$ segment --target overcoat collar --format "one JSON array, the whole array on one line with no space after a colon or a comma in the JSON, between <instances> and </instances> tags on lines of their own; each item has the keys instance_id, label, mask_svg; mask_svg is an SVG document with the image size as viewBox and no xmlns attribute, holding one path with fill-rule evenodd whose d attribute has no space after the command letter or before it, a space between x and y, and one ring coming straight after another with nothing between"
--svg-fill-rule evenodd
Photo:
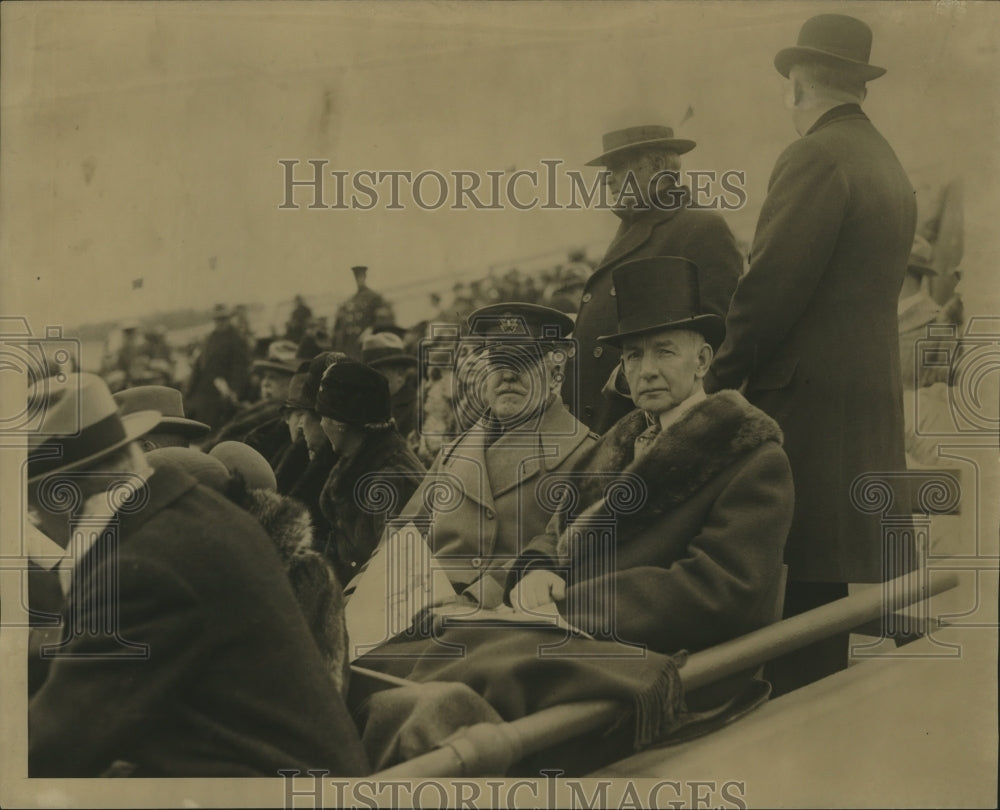
<instances>
[{"instance_id":1,"label":"overcoat collar","mask_svg":"<svg viewBox=\"0 0 1000 810\"><path fill-rule=\"evenodd\" d=\"M819 117L807 131L806 135L809 135L835 121L846 118L857 118L868 120L860 105L855 103L850 103L837 106L829 110Z\"/></svg>"},{"instance_id":2,"label":"overcoat collar","mask_svg":"<svg viewBox=\"0 0 1000 810\"><path fill-rule=\"evenodd\" d=\"M670 220L683 208L687 206L689 197L687 189L683 188L683 200L675 207L665 209L654 208L630 220L623 220L603 259L595 270L595 275L603 269L618 262L638 249L649 240L655 228L661 224Z\"/></svg>"},{"instance_id":3,"label":"overcoat collar","mask_svg":"<svg viewBox=\"0 0 1000 810\"><path fill-rule=\"evenodd\" d=\"M545 471L555 469L589 437L588 429L575 419L560 400L555 399L545 410L538 424L505 432L490 445L490 430L485 422L477 423L451 446L443 459L449 472L458 477L464 490L462 495L491 508L495 499Z\"/></svg>"},{"instance_id":4,"label":"overcoat collar","mask_svg":"<svg viewBox=\"0 0 1000 810\"><path fill-rule=\"evenodd\" d=\"M614 493L621 514L615 514L620 537L626 537L636 525L644 525L680 505L737 460L769 441L781 443L782 434L777 422L733 391L726 390L710 395L690 408L684 416L658 434L646 454L636 461L634 451L635 439L649 427L644 411L635 410L616 423L580 462L577 468L589 474L578 479L580 512L578 517L569 516L569 522L578 530L591 518L606 519L605 490L608 486L608 473L615 474L615 486L627 488ZM559 540L560 552L565 553L569 546L564 533Z\"/></svg>"}]
</instances>

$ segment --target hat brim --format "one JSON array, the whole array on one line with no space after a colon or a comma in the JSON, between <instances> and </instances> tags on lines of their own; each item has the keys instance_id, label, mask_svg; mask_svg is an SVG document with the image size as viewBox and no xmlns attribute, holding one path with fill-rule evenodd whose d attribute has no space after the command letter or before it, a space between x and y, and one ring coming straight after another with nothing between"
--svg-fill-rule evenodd
<instances>
[{"instance_id":1,"label":"hat brim","mask_svg":"<svg viewBox=\"0 0 1000 810\"><path fill-rule=\"evenodd\" d=\"M690 151L696 146L696 141L685 139L669 139L661 138L627 144L605 152L584 164L588 166L605 166L608 157L621 154L638 149L657 147L676 152L679 156Z\"/></svg>"},{"instance_id":2,"label":"hat brim","mask_svg":"<svg viewBox=\"0 0 1000 810\"><path fill-rule=\"evenodd\" d=\"M372 368L378 368L383 366L398 365L404 365L416 367L419 364L417 358L412 355L400 353L379 358L365 364Z\"/></svg>"},{"instance_id":3,"label":"hat brim","mask_svg":"<svg viewBox=\"0 0 1000 810\"><path fill-rule=\"evenodd\" d=\"M723 341L725 334L725 322L719 315L706 314L678 321L674 321L625 332L597 337L599 342L613 346L620 349L624 341L631 337L644 335L666 330L685 330L694 331L702 335L715 351Z\"/></svg>"},{"instance_id":4,"label":"hat brim","mask_svg":"<svg viewBox=\"0 0 1000 810\"><path fill-rule=\"evenodd\" d=\"M798 62L812 58L819 58L835 62L840 65L853 69L862 80L868 81L878 78L886 73L887 69L855 60L826 51L814 48L799 46L794 46L780 50L774 58L774 65L780 74L787 78L792 67Z\"/></svg>"},{"instance_id":5,"label":"hat brim","mask_svg":"<svg viewBox=\"0 0 1000 810\"><path fill-rule=\"evenodd\" d=\"M297 372L298 362L294 368L287 365L276 361L264 360L257 360L252 365L252 371L273 371L292 376Z\"/></svg>"},{"instance_id":6,"label":"hat brim","mask_svg":"<svg viewBox=\"0 0 1000 810\"><path fill-rule=\"evenodd\" d=\"M167 432L180 434L186 437L197 438L206 435L211 431L211 427L205 423L181 417L163 417L159 422L156 427L147 432Z\"/></svg>"},{"instance_id":7,"label":"hat brim","mask_svg":"<svg viewBox=\"0 0 1000 810\"><path fill-rule=\"evenodd\" d=\"M163 421L160 411L148 410L135 412L120 417L125 434L123 438L93 454L42 472L27 478L28 483L34 482L58 473L79 469L110 455L146 434Z\"/></svg>"}]
</instances>

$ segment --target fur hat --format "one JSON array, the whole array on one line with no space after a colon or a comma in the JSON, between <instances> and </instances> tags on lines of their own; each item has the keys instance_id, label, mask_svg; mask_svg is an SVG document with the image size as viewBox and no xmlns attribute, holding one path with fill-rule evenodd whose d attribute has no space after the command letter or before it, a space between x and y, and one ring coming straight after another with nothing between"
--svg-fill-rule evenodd
<instances>
[{"instance_id":1,"label":"fur hat","mask_svg":"<svg viewBox=\"0 0 1000 810\"><path fill-rule=\"evenodd\" d=\"M391 400L388 381L382 374L366 365L350 360L346 360L332 364L323 375L316 399L316 410L320 415L346 424L373 429L383 428L391 424Z\"/></svg>"}]
</instances>

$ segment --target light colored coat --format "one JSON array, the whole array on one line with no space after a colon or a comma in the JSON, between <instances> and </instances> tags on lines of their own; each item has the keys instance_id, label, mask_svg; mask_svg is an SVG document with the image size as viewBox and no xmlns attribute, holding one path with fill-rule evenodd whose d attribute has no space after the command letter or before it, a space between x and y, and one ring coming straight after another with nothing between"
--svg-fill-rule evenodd
<instances>
[{"instance_id":1,"label":"light colored coat","mask_svg":"<svg viewBox=\"0 0 1000 810\"><path fill-rule=\"evenodd\" d=\"M596 442L597 437L571 415L560 400L553 399L536 423L504 433L491 444L488 424L480 422L443 450L400 516L412 519L422 531L428 531L428 542L436 558L447 570L452 583L460 589L473 584L470 593L489 607L500 603L502 595L503 566L513 560L534 537L543 533L557 505L557 493L550 488L556 480L545 476L570 469L580 456ZM494 569L489 577L481 577L488 569Z\"/></svg>"}]
</instances>

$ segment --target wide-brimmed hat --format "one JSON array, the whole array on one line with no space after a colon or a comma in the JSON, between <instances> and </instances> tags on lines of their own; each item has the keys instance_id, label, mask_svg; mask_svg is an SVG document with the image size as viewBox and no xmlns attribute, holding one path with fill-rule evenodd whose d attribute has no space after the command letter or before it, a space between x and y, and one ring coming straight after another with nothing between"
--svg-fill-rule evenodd
<instances>
[{"instance_id":1,"label":"wide-brimmed hat","mask_svg":"<svg viewBox=\"0 0 1000 810\"><path fill-rule=\"evenodd\" d=\"M385 427L392 417L388 379L373 368L353 360L344 360L332 364L324 372L316 399L316 412L321 416L351 425L365 427Z\"/></svg>"},{"instance_id":2,"label":"wide-brimmed hat","mask_svg":"<svg viewBox=\"0 0 1000 810\"><path fill-rule=\"evenodd\" d=\"M297 358L298 345L292 341L284 339L280 339L271 342L268 348L267 358L255 361L252 366L252 370L258 373L268 371L281 373L290 376L296 373L299 362Z\"/></svg>"},{"instance_id":3,"label":"wide-brimmed hat","mask_svg":"<svg viewBox=\"0 0 1000 810\"><path fill-rule=\"evenodd\" d=\"M65 381L60 383L56 378L45 378L32 385L28 393L28 409L42 414L38 430L29 437L28 458L28 482L34 481L54 473L84 468L113 453L153 429L161 421L161 413L156 410L139 411L122 416L104 380L92 373L67 374Z\"/></svg>"},{"instance_id":4,"label":"wide-brimmed hat","mask_svg":"<svg viewBox=\"0 0 1000 810\"><path fill-rule=\"evenodd\" d=\"M657 125L645 125L631 127L606 133L602 138L603 152L599 156L589 161L585 165L594 166L606 165L607 157L624 153L635 149L656 147L672 151L678 154L683 154L690 151L697 145L693 140L675 138L672 127Z\"/></svg>"},{"instance_id":5,"label":"wide-brimmed hat","mask_svg":"<svg viewBox=\"0 0 1000 810\"><path fill-rule=\"evenodd\" d=\"M885 74L885 69L869 63L872 40L872 31L866 23L850 16L838 14L821 14L808 19L801 27L796 46L783 49L776 54L773 65L785 78L796 63L819 60L832 63L855 72L860 80L869 81Z\"/></svg>"},{"instance_id":6,"label":"wide-brimmed hat","mask_svg":"<svg viewBox=\"0 0 1000 810\"><path fill-rule=\"evenodd\" d=\"M701 333L713 348L717 349L722 342L725 332L724 320L719 315L702 313L697 264L687 259L670 255L637 259L624 263L612 271L618 314L618 333L599 337L599 341L618 347L628 337L669 329L682 329Z\"/></svg>"},{"instance_id":7,"label":"wide-brimmed hat","mask_svg":"<svg viewBox=\"0 0 1000 810\"><path fill-rule=\"evenodd\" d=\"M939 271L931 265L934 249L928 240L918 234L914 238L908 261L907 270L918 275L937 275Z\"/></svg>"},{"instance_id":8,"label":"wide-brimmed hat","mask_svg":"<svg viewBox=\"0 0 1000 810\"><path fill-rule=\"evenodd\" d=\"M178 434L194 440L207 435L211 429L209 424L186 418L183 405L183 397L180 391L171 387L158 385L145 385L129 388L112 394L122 416L144 411L156 410L162 414L161 420L150 432L166 432Z\"/></svg>"},{"instance_id":9,"label":"wide-brimmed hat","mask_svg":"<svg viewBox=\"0 0 1000 810\"><path fill-rule=\"evenodd\" d=\"M396 365L416 366L418 363L417 358L410 354L406 353L403 341L399 335L389 331L379 331L364 337L361 344L362 362L373 368L385 367Z\"/></svg>"}]
</instances>

